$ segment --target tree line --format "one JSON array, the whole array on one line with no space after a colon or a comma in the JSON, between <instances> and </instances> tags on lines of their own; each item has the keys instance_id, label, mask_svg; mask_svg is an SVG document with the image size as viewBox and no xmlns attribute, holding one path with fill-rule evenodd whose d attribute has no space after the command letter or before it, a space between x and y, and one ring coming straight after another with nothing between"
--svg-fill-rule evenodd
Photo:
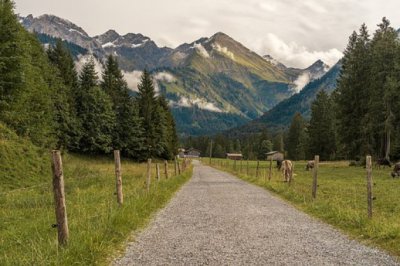
<instances>
[{"instance_id":1,"label":"tree line","mask_svg":"<svg viewBox=\"0 0 400 266\"><path fill-rule=\"evenodd\" d=\"M54 45L45 50L33 34L29 33L20 25L14 12L14 2L9 0L0 0L0 121L16 131L18 135L28 138L36 145L47 148L68 150L74 152L93 154L108 154L114 149L119 149L125 155L137 160L143 160L153 157L172 159L177 152L178 141L174 120L164 97L156 94L151 73L144 71L138 87L139 91L134 97L130 91L116 60L111 54L106 60L100 80L96 72L93 58L84 64L79 74L76 70L72 55L60 39Z\"/></svg>"}]
</instances>

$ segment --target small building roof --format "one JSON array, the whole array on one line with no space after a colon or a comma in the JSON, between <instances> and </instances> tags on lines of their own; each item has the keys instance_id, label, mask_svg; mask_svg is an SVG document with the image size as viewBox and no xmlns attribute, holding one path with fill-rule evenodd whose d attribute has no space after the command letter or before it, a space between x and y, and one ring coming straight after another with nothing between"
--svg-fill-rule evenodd
<instances>
[{"instance_id":1,"label":"small building roof","mask_svg":"<svg viewBox=\"0 0 400 266\"><path fill-rule=\"evenodd\" d=\"M244 156L240 153L228 153L225 155L230 156Z\"/></svg>"},{"instance_id":2,"label":"small building roof","mask_svg":"<svg viewBox=\"0 0 400 266\"><path fill-rule=\"evenodd\" d=\"M278 151L272 151L265 154L268 155L273 155L278 153L282 153Z\"/></svg>"}]
</instances>

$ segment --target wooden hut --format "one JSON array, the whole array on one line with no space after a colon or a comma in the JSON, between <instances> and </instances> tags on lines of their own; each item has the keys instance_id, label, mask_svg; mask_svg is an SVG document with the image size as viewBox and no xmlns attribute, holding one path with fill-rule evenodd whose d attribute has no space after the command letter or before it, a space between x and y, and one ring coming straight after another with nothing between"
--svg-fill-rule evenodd
<instances>
[{"instance_id":1,"label":"wooden hut","mask_svg":"<svg viewBox=\"0 0 400 266\"><path fill-rule=\"evenodd\" d=\"M274 161L283 161L284 159L284 154L280 152L276 151L271 151L273 152L266 153L266 158L267 156L266 160L268 161L272 159Z\"/></svg>"},{"instance_id":2,"label":"wooden hut","mask_svg":"<svg viewBox=\"0 0 400 266\"><path fill-rule=\"evenodd\" d=\"M226 156L227 159L234 160L242 160L243 156L241 153L227 153Z\"/></svg>"}]
</instances>

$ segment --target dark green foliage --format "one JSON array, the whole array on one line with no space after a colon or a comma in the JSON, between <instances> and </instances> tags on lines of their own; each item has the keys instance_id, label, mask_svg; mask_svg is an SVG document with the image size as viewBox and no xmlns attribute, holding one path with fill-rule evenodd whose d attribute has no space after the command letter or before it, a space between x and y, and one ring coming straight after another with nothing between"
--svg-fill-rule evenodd
<instances>
[{"instance_id":1,"label":"dark green foliage","mask_svg":"<svg viewBox=\"0 0 400 266\"><path fill-rule=\"evenodd\" d=\"M316 99L313 103L311 109L312 113L310 123L308 130L309 137L308 148L311 155L319 155L321 160L327 160L334 159L336 148L335 116L331 99L325 91L320 91L317 95Z\"/></svg>"},{"instance_id":2,"label":"dark green foliage","mask_svg":"<svg viewBox=\"0 0 400 266\"><path fill-rule=\"evenodd\" d=\"M56 91L53 85L54 76L52 70L49 66L43 49L36 39L22 28L12 10L13 6L12 1L2 0L0 3L0 108L1 120L17 132L19 135L29 137L35 144L53 147L55 142L54 129L54 109L52 100Z\"/></svg>"},{"instance_id":3,"label":"dark green foliage","mask_svg":"<svg viewBox=\"0 0 400 266\"><path fill-rule=\"evenodd\" d=\"M137 98L139 113L144 131L144 155L143 159L155 157L161 157L165 159L172 159L177 154L178 146L177 148L178 142L174 121L165 98L161 96L156 96L153 81L150 73L145 70L141 78L141 82L138 87L139 91Z\"/></svg>"},{"instance_id":4,"label":"dark green foliage","mask_svg":"<svg viewBox=\"0 0 400 266\"><path fill-rule=\"evenodd\" d=\"M399 128L398 123L400 115L399 110L400 101L399 96L399 84L400 78L399 74L400 46L397 32L391 27L387 18L383 19L372 39L370 39L366 26L362 25L358 34L354 32L350 38L343 61L343 67L338 80L338 87L334 97L337 108L338 128L338 133L344 154L351 159L371 154L377 157L389 159L390 155L396 158L400 155L398 152L399 134L397 133Z\"/></svg>"},{"instance_id":5,"label":"dark green foliage","mask_svg":"<svg viewBox=\"0 0 400 266\"><path fill-rule=\"evenodd\" d=\"M73 150L78 149L82 131L80 122L77 116L76 107L76 98L78 86L77 72L76 72L73 60L71 55L62 42L58 40L54 47L50 47L47 51L48 58L54 67L55 75L59 78L54 80L57 88L57 93L55 94L54 101L56 126L55 133L58 139L57 144L57 148L67 148Z\"/></svg>"},{"instance_id":6,"label":"dark green foliage","mask_svg":"<svg viewBox=\"0 0 400 266\"><path fill-rule=\"evenodd\" d=\"M113 110L116 116L116 120L115 129L112 134L113 142L113 148L118 149L129 156L135 158L139 158L143 148L143 131L141 127L141 121L139 117L137 105L131 97L129 93L129 90L126 82L115 58L110 55L106 63L104 72L102 76L103 80L101 84L102 89L108 94L112 101L113 105Z\"/></svg>"},{"instance_id":7,"label":"dark green foliage","mask_svg":"<svg viewBox=\"0 0 400 266\"><path fill-rule=\"evenodd\" d=\"M289 129L287 141L286 149L288 153L288 158L294 160L303 160L306 158L307 140L306 125L304 120L300 113L296 113L292 120L292 122Z\"/></svg>"},{"instance_id":8,"label":"dark green foliage","mask_svg":"<svg viewBox=\"0 0 400 266\"><path fill-rule=\"evenodd\" d=\"M40 42L44 44L49 44L51 48L52 47L56 46L59 41L61 41L66 48L70 52L74 59L77 59L79 55L84 55L88 54L88 50L82 47L64 40L61 40L52 36L46 34L40 33L35 33L36 36Z\"/></svg>"},{"instance_id":9,"label":"dark green foliage","mask_svg":"<svg viewBox=\"0 0 400 266\"><path fill-rule=\"evenodd\" d=\"M96 73L93 60L91 60L85 64L79 77L80 87L80 108L78 111L78 116L82 124L83 132L80 144L80 150L87 153L108 153L113 149L112 144L112 136L115 126L115 114L113 111L112 99L97 85L97 73Z\"/></svg>"}]
</instances>

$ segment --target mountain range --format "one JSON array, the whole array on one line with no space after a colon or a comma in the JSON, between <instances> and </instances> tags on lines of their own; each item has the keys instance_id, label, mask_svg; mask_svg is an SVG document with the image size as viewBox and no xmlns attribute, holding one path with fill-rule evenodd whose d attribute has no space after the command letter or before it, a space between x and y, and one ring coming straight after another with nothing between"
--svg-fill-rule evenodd
<instances>
[{"instance_id":1,"label":"mountain range","mask_svg":"<svg viewBox=\"0 0 400 266\"><path fill-rule=\"evenodd\" d=\"M78 68L92 56L97 60L98 72L101 72L102 64L110 53L116 57L131 89L135 91L142 70L146 69L153 73L156 89L167 97L173 112L181 136L208 134L214 133L242 125L254 119L260 122L275 117L273 111L299 95L304 95L310 85L306 86L309 82L322 82L329 68L325 63L319 60L306 69L290 68L277 61L270 55L260 56L226 34L219 32L210 37L204 37L190 43L185 43L175 48L160 47L148 37L141 34L128 33L122 36L112 29L100 35L91 37L82 28L67 20L51 15L44 15L37 17L30 15L26 17L20 17L21 24L28 30L35 33L44 45L51 45L60 37L72 52Z\"/></svg>"}]
</instances>

